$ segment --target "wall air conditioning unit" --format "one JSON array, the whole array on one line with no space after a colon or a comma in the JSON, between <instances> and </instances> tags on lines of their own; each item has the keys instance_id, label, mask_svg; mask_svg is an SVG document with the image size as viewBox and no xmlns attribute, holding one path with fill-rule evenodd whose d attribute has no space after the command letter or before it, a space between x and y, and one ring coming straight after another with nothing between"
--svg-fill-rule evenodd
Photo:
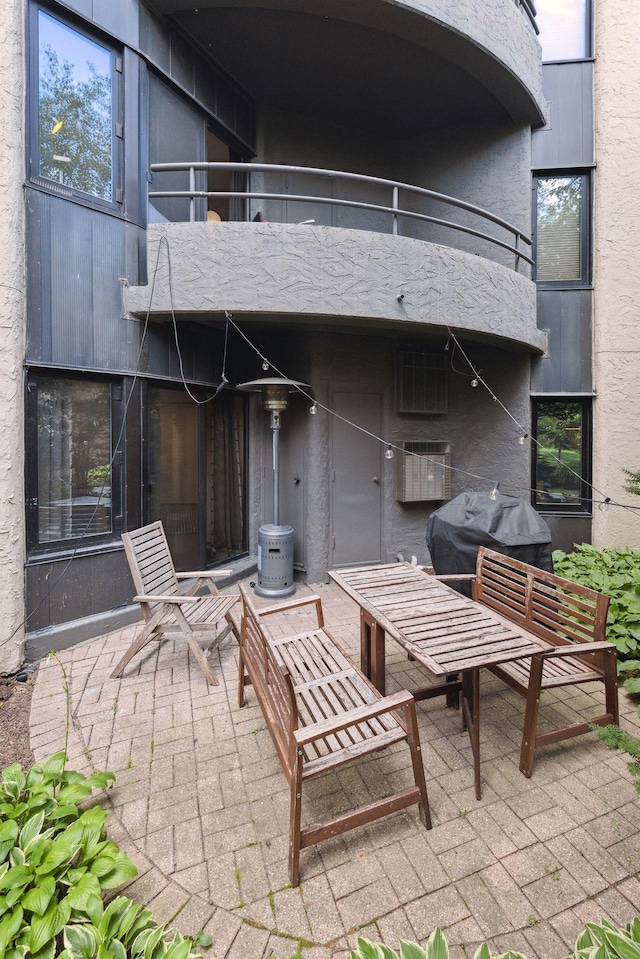
<instances>
[{"instance_id":1,"label":"wall air conditioning unit","mask_svg":"<svg viewBox=\"0 0 640 959\"><path fill-rule=\"evenodd\" d=\"M396 500L402 503L428 501L441 501L451 499L451 466L450 443L442 441L428 441L421 442L407 441L402 444L402 451L396 455Z\"/></svg>"}]
</instances>

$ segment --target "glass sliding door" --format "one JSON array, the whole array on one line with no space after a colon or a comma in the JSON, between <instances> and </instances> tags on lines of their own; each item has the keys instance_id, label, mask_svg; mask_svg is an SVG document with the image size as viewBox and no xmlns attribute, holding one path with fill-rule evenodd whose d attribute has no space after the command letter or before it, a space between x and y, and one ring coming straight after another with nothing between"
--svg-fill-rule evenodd
<instances>
[{"instance_id":1,"label":"glass sliding door","mask_svg":"<svg viewBox=\"0 0 640 959\"><path fill-rule=\"evenodd\" d=\"M183 391L150 387L147 423L147 522L162 519L177 570L187 570L224 562L245 552L245 445L244 398L223 394L210 403L200 407Z\"/></svg>"}]
</instances>

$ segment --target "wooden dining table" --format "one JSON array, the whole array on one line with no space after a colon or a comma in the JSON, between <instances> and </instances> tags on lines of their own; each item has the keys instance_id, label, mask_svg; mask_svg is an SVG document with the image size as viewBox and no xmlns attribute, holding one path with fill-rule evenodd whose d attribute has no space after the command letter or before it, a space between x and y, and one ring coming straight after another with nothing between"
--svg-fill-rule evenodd
<instances>
[{"instance_id":1,"label":"wooden dining table","mask_svg":"<svg viewBox=\"0 0 640 959\"><path fill-rule=\"evenodd\" d=\"M437 681L425 687L411 691L416 701L446 694L450 703L460 693L463 728L468 731L473 755L476 798L481 799L480 758L480 716L479 673L484 667L530 656L540 651L543 645L534 637L505 618L455 590L444 582L408 562L358 567L329 572L330 578L360 606L361 669L381 693L385 694L385 645L387 637L406 651L409 656L424 666Z\"/></svg>"}]
</instances>

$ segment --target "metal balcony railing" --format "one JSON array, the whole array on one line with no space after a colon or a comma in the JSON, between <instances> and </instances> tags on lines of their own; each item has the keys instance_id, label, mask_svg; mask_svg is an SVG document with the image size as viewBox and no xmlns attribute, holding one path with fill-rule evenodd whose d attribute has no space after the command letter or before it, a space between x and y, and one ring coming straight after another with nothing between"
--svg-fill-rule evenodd
<instances>
[{"instance_id":1,"label":"metal balcony railing","mask_svg":"<svg viewBox=\"0 0 640 959\"><path fill-rule=\"evenodd\" d=\"M153 175L184 172L188 174L189 188L184 190L150 190L149 200L176 198L189 199L189 221L196 221L196 201L221 199L273 201L326 205L334 207L353 208L377 214L389 214L392 234L398 234L398 220L409 219L460 232L507 251L514 256L516 273L522 261L533 266L533 259L521 246L531 250L532 240L514 225L482 208L450 196L403 182L371 176L317 168L261 163L221 162L183 162L179 163L157 163L150 166ZM390 203L377 203L354 198L272 191L266 187L260 190L251 189L250 176L257 173L285 175L291 178L312 176L337 182L343 187L348 184L364 184L376 190L388 191ZM399 202L405 196L433 202L470 214L478 221L478 227L407 208ZM199 172L212 174L220 171L244 175L244 190L210 191L196 188L196 177ZM505 238L485 232L491 223L500 228ZM367 229L363 224L358 224L359 229Z\"/></svg>"},{"instance_id":2,"label":"metal balcony railing","mask_svg":"<svg viewBox=\"0 0 640 959\"><path fill-rule=\"evenodd\" d=\"M537 12L534 3L530 0L515 0L516 5L524 11L530 21L535 32L538 36L539 30L536 21Z\"/></svg>"}]
</instances>

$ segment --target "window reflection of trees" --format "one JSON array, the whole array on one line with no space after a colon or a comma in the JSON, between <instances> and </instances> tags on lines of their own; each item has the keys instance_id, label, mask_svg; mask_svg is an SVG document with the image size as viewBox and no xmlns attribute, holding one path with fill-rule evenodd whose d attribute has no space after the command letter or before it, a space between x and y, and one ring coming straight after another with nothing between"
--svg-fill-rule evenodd
<instances>
[{"instance_id":1,"label":"window reflection of trees","mask_svg":"<svg viewBox=\"0 0 640 959\"><path fill-rule=\"evenodd\" d=\"M567 177L546 177L538 179L537 196L537 246L536 255L537 263L536 278L539 282L565 280L581 280L582 179L581 175Z\"/></svg>"},{"instance_id":2,"label":"window reflection of trees","mask_svg":"<svg viewBox=\"0 0 640 959\"><path fill-rule=\"evenodd\" d=\"M45 14L40 12L39 87L39 119L40 175L70 187L108 201L112 201L112 106L111 53Z\"/></svg>"},{"instance_id":3,"label":"window reflection of trees","mask_svg":"<svg viewBox=\"0 0 640 959\"><path fill-rule=\"evenodd\" d=\"M582 471L582 407L580 403L573 402L561 403L539 403L537 417L537 439L536 500L538 504L550 503L579 504L581 488L580 478Z\"/></svg>"}]
</instances>

